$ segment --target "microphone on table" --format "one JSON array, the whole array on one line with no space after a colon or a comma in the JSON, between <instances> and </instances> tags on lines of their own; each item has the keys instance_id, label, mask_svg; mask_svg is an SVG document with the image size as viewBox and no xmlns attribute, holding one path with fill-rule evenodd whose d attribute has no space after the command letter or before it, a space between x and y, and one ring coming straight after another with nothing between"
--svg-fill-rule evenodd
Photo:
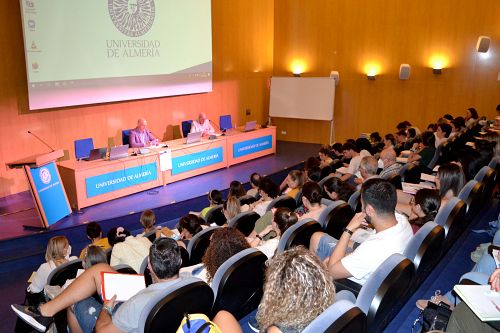
<instances>
[{"instance_id":1,"label":"microphone on table","mask_svg":"<svg viewBox=\"0 0 500 333\"><path fill-rule=\"evenodd\" d=\"M41 142L46 146L51 149L52 152L56 150L53 148L43 140L35 134L29 130L27 132Z\"/></svg>"}]
</instances>

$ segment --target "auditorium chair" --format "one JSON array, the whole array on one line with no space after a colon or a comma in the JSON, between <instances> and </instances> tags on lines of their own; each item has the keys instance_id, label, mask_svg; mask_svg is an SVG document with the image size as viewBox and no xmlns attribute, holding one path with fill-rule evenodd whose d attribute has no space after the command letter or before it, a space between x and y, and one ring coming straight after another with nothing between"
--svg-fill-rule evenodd
<instances>
[{"instance_id":1,"label":"auditorium chair","mask_svg":"<svg viewBox=\"0 0 500 333\"><path fill-rule=\"evenodd\" d=\"M413 262L416 271L414 283L414 290L416 290L420 284L428 275L437 264L439 260L445 235L444 229L439 225L433 222L427 222L422 226L412 238L404 250L404 256Z\"/></svg>"},{"instance_id":2,"label":"auditorium chair","mask_svg":"<svg viewBox=\"0 0 500 333\"><path fill-rule=\"evenodd\" d=\"M322 198L321 200L321 204L327 206L331 205L336 202L330 199Z\"/></svg>"},{"instance_id":3,"label":"auditorium chair","mask_svg":"<svg viewBox=\"0 0 500 333\"><path fill-rule=\"evenodd\" d=\"M141 264L139 271L139 274L143 274L145 279L146 286L148 286L152 284L153 283L151 273L148 266L148 256L146 256Z\"/></svg>"},{"instance_id":4,"label":"auditorium chair","mask_svg":"<svg viewBox=\"0 0 500 333\"><path fill-rule=\"evenodd\" d=\"M205 215L205 220L207 225L210 225L214 223L220 226L224 225L227 221L226 218L223 213L223 205L221 204L213 207L209 209Z\"/></svg>"},{"instance_id":5,"label":"auditorium chair","mask_svg":"<svg viewBox=\"0 0 500 333\"><path fill-rule=\"evenodd\" d=\"M257 201L257 200L258 199L253 196L249 195L245 195L239 198L240 204L242 206L246 204L247 205L249 205Z\"/></svg>"},{"instance_id":6,"label":"auditorium chair","mask_svg":"<svg viewBox=\"0 0 500 333\"><path fill-rule=\"evenodd\" d=\"M214 296L211 288L206 283L199 279L195 278L187 278L185 279L178 279L173 283L162 289L158 294L151 298L145 306L141 309L138 326L139 332L150 333L175 333L185 314L203 313L209 316L213 304Z\"/></svg>"},{"instance_id":7,"label":"auditorium chair","mask_svg":"<svg viewBox=\"0 0 500 333\"><path fill-rule=\"evenodd\" d=\"M316 221L310 218L306 218L298 221L293 225L288 228L281 237L277 248L277 252L283 252L294 246L302 245L309 249L309 246L311 237L315 232L322 231L321 225Z\"/></svg>"},{"instance_id":8,"label":"auditorium chair","mask_svg":"<svg viewBox=\"0 0 500 333\"><path fill-rule=\"evenodd\" d=\"M349 332L354 332L361 333L366 332L366 323L367 325L366 315L357 307L351 302L347 300L337 300L329 307L309 324L301 333L313 333L322 332L326 333Z\"/></svg>"},{"instance_id":9,"label":"auditorium chair","mask_svg":"<svg viewBox=\"0 0 500 333\"><path fill-rule=\"evenodd\" d=\"M215 316L219 310L225 310L234 315L237 320L239 320L257 308L262 297L265 272L265 263L268 257L256 248L248 248L234 255L223 263L215 273L211 286L215 296L212 314Z\"/></svg>"},{"instance_id":10,"label":"auditorium chair","mask_svg":"<svg viewBox=\"0 0 500 333\"><path fill-rule=\"evenodd\" d=\"M185 120L187 121L182 121L181 126L183 137L186 138L191 129L192 121L193 120Z\"/></svg>"},{"instance_id":11,"label":"auditorium chair","mask_svg":"<svg viewBox=\"0 0 500 333\"><path fill-rule=\"evenodd\" d=\"M432 169L439 163L437 163L441 155L441 150L443 146L443 144L442 144L435 148L435 153L432 159L426 167L430 170L434 170Z\"/></svg>"},{"instance_id":12,"label":"auditorium chair","mask_svg":"<svg viewBox=\"0 0 500 333\"><path fill-rule=\"evenodd\" d=\"M80 159L89 157L90 153L91 150L94 149L94 145L93 140L92 138L84 138L86 139L75 140L74 143L75 156L77 160L81 160Z\"/></svg>"},{"instance_id":13,"label":"auditorium chair","mask_svg":"<svg viewBox=\"0 0 500 333\"><path fill-rule=\"evenodd\" d=\"M137 274L137 273L131 266L124 264L120 264L118 265L112 267L112 268L119 273L126 274ZM146 259L147 261L147 258Z\"/></svg>"},{"instance_id":14,"label":"auditorium chair","mask_svg":"<svg viewBox=\"0 0 500 333\"><path fill-rule=\"evenodd\" d=\"M212 226L214 227L209 227L199 232L195 235L193 237L189 242L187 249L188 253L189 253L190 265L194 265L200 263L203 256L210 243L210 239L213 232L219 228L219 226Z\"/></svg>"},{"instance_id":15,"label":"auditorium chair","mask_svg":"<svg viewBox=\"0 0 500 333\"><path fill-rule=\"evenodd\" d=\"M296 203L296 207L300 207L302 204L302 189L300 189L300 191L296 194L295 199Z\"/></svg>"},{"instance_id":16,"label":"auditorium chair","mask_svg":"<svg viewBox=\"0 0 500 333\"><path fill-rule=\"evenodd\" d=\"M326 192L324 190L324 184L330 179L336 177L333 175L329 175L325 177L318 182L318 184L323 192L324 194L325 196L326 194Z\"/></svg>"},{"instance_id":17,"label":"auditorium chair","mask_svg":"<svg viewBox=\"0 0 500 333\"><path fill-rule=\"evenodd\" d=\"M130 147L130 143L129 138L131 129L125 129L127 130L122 130L122 144L125 145L129 145Z\"/></svg>"},{"instance_id":18,"label":"auditorium chair","mask_svg":"<svg viewBox=\"0 0 500 333\"><path fill-rule=\"evenodd\" d=\"M269 204L266 210L266 211L270 211L273 208L287 207L288 208L292 211L296 210L297 205L295 199L286 194L284 194L272 200Z\"/></svg>"},{"instance_id":19,"label":"auditorium chair","mask_svg":"<svg viewBox=\"0 0 500 333\"><path fill-rule=\"evenodd\" d=\"M111 247L107 249L106 248L105 252L107 260L108 265L110 262L112 251L112 247Z\"/></svg>"},{"instance_id":20,"label":"auditorium chair","mask_svg":"<svg viewBox=\"0 0 500 333\"><path fill-rule=\"evenodd\" d=\"M361 191L357 190L349 197L348 202L348 203L351 207L351 208L355 213L360 212L361 212L362 207L360 197L360 192Z\"/></svg>"},{"instance_id":21,"label":"auditorium chair","mask_svg":"<svg viewBox=\"0 0 500 333\"><path fill-rule=\"evenodd\" d=\"M368 279L360 289L358 296L351 295L351 301L367 315L367 332L381 332L400 310L410 295L410 290L415 274L415 268L413 263L407 258L400 254L393 254L388 258L372 273Z\"/></svg>"},{"instance_id":22,"label":"auditorium chair","mask_svg":"<svg viewBox=\"0 0 500 333\"><path fill-rule=\"evenodd\" d=\"M473 179L483 184L483 202L485 205L490 203L491 196L495 186L495 170L487 166L483 166L479 171Z\"/></svg>"},{"instance_id":23,"label":"auditorium chair","mask_svg":"<svg viewBox=\"0 0 500 333\"><path fill-rule=\"evenodd\" d=\"M53 286L57 285L62 287L68 279L73 279L76 277L78 269L83 269L83 263L81 259L75 259L62 264L55 268L49 275L47 279L47 284Z\"/></svg>"},{"instance_id":24,"label":"auditorium chair","mask_svg":"<svg viewBox=\"0 0 500 333\"><path fill-rule=\"evenodd\" d=\"M456 197L453 197L442 207L439 209L438 213L435 218L435 223L443 227L445 231L445 238L443 250L443 255L449 249L464 230L466 226L465 216L467 207L464 201Z\"/></svg>"},{"instance_id":25,"label":"auditorium chair","mask_svg":"<svg viewBox=\"0 0 500 333\"><path fill-rule=\"evenodd\" d=\"M496 175L495 179L497 184L500 183L500 156L494 156L488 165L489 167L495 170L495 175Z\"/></svg>"},{"instance_id":26,"label":"auditorium chair","mask_svg":"<svg viewBox=\"0 0 500 333\"><path fill-rule=\"evenodd\" d=\"M397 189L402 190L402 187L401 178L399 174L395 174L385 179L389 182Z\"/></svg>"},{"instance_id":27,"label":"auditorium chair","mask_svg":"<svg viewBox=\"0 0 500 333\"><path fill-rule=\"evenodd\" d=\"M241 213L237 215L229 221L228 226L229 228L233 228L238 230L242 232L247 238L254 229L256 221L260 218L259 214L253 211L247 211Z\"/></svg>"},{"instance_id":28,"label":"auditorium chair","mask_svg":"<svg viewBox=\"0 0 500 333\"><path fill-rule=\"evenodd\" d=\"M156 230L153 230L143 235L143 237L149 238L148 239L152 242L154 242L156 238Z\"/></svg>"},{"instance_id":29,"label":"auditorium chair","mask_svg":"<svg viewBox=\"0 0 500 333\"><path fill-rule=\"evenodd\" d=\"M469 223L475 217L481 208L483 204L483 185L475 180L471 180L466 183L459 193L458 198L462 200L467 204L467 208L466 219Z\"/></svg>"},{"instance_id":30,"label":"auditorium chair","mask_svg":"<svg viewBox=\"0 0 500 333\"><path fill-rule=\"evenodd\" d=\"M406 183L419 184L420 182L421 175L421 171L419 166L413 163L406 163L401 169L399 174L400 174L402 181Z\"/></svg>"},{"instance_id":31,"label":"auditorium chair","mask_svg":"<svg viewBox=\"0 0 500 333\"><path fill-rule=\"evenodd\" d=\"M324 231L328 234L336 239L340 239L344 229L348 224L354 215L354 213L351 208L348 204L341 200L337 200L323 210L318 218L318 221L321 225Z\"/></svg>"}]
</instances>

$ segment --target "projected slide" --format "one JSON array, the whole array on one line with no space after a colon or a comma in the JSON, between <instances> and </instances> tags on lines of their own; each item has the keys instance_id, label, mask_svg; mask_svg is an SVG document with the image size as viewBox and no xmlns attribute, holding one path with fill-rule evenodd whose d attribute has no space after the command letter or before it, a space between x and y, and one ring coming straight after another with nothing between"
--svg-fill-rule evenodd
<instances>
[{"instance_id":1,"label":"projected slide","mask_svg":"<svg viewBox=\"0 0 500 333\"><path fill-rule=\"evenodd\" d=\"M29 103L31 110L77 105L205 92L212 91L212 64L211 13L210 0L21 0L28 83Z\"/></svg>"}]
</instances>

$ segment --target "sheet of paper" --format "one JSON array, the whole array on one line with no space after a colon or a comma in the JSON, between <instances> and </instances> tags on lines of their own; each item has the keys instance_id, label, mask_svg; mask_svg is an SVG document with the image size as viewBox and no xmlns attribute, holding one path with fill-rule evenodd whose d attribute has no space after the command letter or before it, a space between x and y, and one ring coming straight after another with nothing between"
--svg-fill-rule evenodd
<instances>
[{"instance_id":1,"label":"sheet of paper","mask_svg":"<svg viewBox=\"0 0 500 333\"><path fill-rule=\"evenodd\" d=\"M403 182L402 185L403 192L406 193L414 195L419 189L426 188L434 188L431 185L423 183L417 184L407 183Z\"/></svg>"},{"instance_id":2,"label":"sheet of paper","mask_svg":"<svg viewBox=\"0 0 500 333\"><path fill-rule=\"evenodd\" d=\"M160 169L162 172L167 170L171 170L172 168L172 162L171 151L172 150L168 149L159 152L160 160Z\"/></svg>"},{"instance_id":3,"label":"sheet of paper","mask_svg":"<svg viewBox=\"0 0 500 333\"><path fill-rule=\"evenodd\" d=\"M436 165L433 169L432 171L435 172L437 172L439 168L439 165Z\"/></svg>"},{"instance_id":4,"label":"sheet of paper","mask_svg":"<svg viewBox=\"0 0 500 333\"><path fill-rule=\"evenodd\" d=\"M344 167L339 167L341 168L337 168L336 171L337 172L341 174L345 174L348 173L348 168Z\"/></svg>"},{"instance_id":5,"label":"sheet of paper","mask_svg":"<svg viewBox=\"0 0 500 333\"><path fill-rule=\"evenodd\" d=\"M421 180L435 183L435 177L434 175L424 174L426 173L421 173Z\"/></svg>"},{"instance_id":6,"label":"sheet of paper","mask_svg":"<svg viewBox=\"0 0 500 333\"><path fill-rule=\"evenodd\" d=\"M495 321L500 320L500 293L491 290L489 285L455 285L454 289L460 297L479 318L483 321Z\"/></svg>"},{"instance_id":7,"label":"sheet of paper","mask_svg":"<svg viewBox=\"0 0 500 333\"><path fill-rule=\"evenodd\" d=\"M398 157L397 156L396 161L401 164L406 164L408 160L408 158L404 157Z\"/></svg>"},{"instance_id":8,"label":"sheet of paper","mask_svg":"<svg viewBox=\"0 0 500 333\"><path fill-rule=\"evenodd\" d=\"M125 274L106 272L101 272L102 290L103 300L109 300L115 295L117 296L116 300L120 302L124 302L132 297L140 291L146 288L145 282L144 275L129 274Z\"/></svg>"}]
</instances>

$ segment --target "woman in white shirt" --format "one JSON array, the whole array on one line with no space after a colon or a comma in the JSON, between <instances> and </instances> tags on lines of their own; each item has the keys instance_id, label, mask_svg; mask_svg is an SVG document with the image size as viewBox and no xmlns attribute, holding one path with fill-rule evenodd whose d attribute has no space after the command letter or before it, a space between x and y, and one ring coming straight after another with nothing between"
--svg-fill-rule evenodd
<instances>
[{"instance_id":1,"label":"woman in white shirt","mask_svg":"<svg viewBox=\"0 0 500 333\"><path fill-rule=\"evenodd\" d=\"M298 221L298 217L296 213L292 212L289 208L281 207L282 208L273 209L274 217L271 225L268 226L254 237L248 239L251 246L258 248L262 252L269 258L273 257L279 243L281 235L291 226ZM274 231L277 236L266 241L262 240L266 235Z\"/></svg>"},{"instance_id":2,"label":"woman in white shirt","mask_svg":"<svg viewBox=\"0 0 500 333\"><path fill-rule=\"evenodd\" d=\"M263 177L260 182L259 187L259 192L261 199L252 204L251 207L252 210L262 216L266 213L268 205L270 204L272 200L278 196L279 192L279 187L268 177Z\"/></svg>"},{"instance_id":3,"label":"woman in white shirt","mask_svg":"<svg viewBox=\"0 0 500 333\"><path fill-rule=\"evenodd\" d=\"M152 243L145 237L137 237L131 236L129 232L122 227L112 228L107 235L110 243L113 247L110 262L110 266L115 266L121 264L125 264L130 266L139 274L141 264L149 254L149 249ZM113 235L114 232L114 237L109 237Z\"/></svg>"}]
</instances>

